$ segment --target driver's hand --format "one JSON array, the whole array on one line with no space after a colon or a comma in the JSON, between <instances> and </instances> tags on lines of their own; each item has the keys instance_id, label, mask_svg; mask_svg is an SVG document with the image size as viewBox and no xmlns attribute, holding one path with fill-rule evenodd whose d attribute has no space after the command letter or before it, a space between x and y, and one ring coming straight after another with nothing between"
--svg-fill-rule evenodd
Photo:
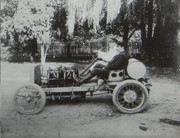
<instances>
[{"instance_id":1,"label":"driver's hand","mask_svg":"<svg viewBox=\"0 0 180 138\"><path fill-rule=\"evenodd\" d=\"M98 50L94 50L94 51L97 55L98 51Z\"/></svg>"}]
</instances>

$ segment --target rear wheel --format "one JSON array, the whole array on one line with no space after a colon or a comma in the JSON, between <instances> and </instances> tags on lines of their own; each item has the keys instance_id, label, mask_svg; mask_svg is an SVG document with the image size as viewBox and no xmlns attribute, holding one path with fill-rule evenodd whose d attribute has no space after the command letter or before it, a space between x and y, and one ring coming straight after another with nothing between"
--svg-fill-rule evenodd
<instances>
[{"instance_id":1,"label":"rear wheel","mask_svg":"<svg viewBox=\"0 0 180 138\"><path fill-rule=\"evenodd\" d=\"M134 113L141 112L146 106L148 99L148 92L145 86L141 83L135 80L126 80L120 83L120 84L116 86L113 92L113 96L112 97L113 103L118 110L119 111L123 113Z\"/></svg>"},{"instance_id":2,"label":"rear wheel","mask_svg":"<svg viewBox=\"0 0 180 138\"><path fill-rule=\"evenodd\" d=\"M14 98L15 108L16 106L17 111L23 114L36 114L40 112L44 108L46 101L46 96L44 92L41 87L35 84L29 84L22 86L20 88L19 87L15 93Z\"/></svg>"}]
</instances>

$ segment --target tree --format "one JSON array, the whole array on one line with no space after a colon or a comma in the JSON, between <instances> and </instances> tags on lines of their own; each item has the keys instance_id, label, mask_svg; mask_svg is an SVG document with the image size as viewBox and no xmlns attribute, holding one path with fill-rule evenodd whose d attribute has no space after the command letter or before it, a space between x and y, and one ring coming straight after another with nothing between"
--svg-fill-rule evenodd
<instances>
[{"instance_id":1,"label":"tree","mask_svg":"<svg viewBox=\"0 0 180 138\"><path fill-rule=\"evenodd\" d=\"M52 0L48 1L49 0L41 0L37 1L33 0L20 0L17 6L17 11L11 19L4 23L4 30L8 31L11 38L19 42L18 44L25 41L32 40L36 39L38 44L41 45L41 62L44 64L47 53L51 39L51 21L50 21L53 16L54 8L57 3ZM106 23L112 22L117 16L120 11L122 0L95 0L91 1L87 0L80 0L76 1L72 0L67 1L62 1L59 3L63 3L58 10L60 10L61 17L65 22L59 21L59 31L60 37L69 47L69 43L72 39L71 35L72 36L75 28L77 28L78 24L81 26L85 23L87 23L88 27L92 26L95 33L100 27L99 23L104 16L106 16ZM18 39L14 39L14 35L18 36ZM127 0L131 2L133 0ZM66 29L66 25L67 27L69 29ZM66 4L66 7L63 6ZM113 9L111 8L113 5Z\"/></svg>"},{"instance_id":2,"label":"tree","mask_svg":"<svg viewBox=\"0 0 180 138\"><path fill-rule=\"evenodd\" d=\"M150 57L152 57L157 60L156 64L162 66L170 66L175 67L175 61L178 60L173 57L178 55L173 52L173 51L177 51L177 47L175 45L176 40L177 36L178 21L177 23L178 16L177 14L178 14L177 10L178 6L177 7L173 0L154 0L155 6L154 5L155 16L153 17L154 19L154 33L153 33L150 45L148 46L151 50L150 52L152 53ZM151 58L150 58L151 60L153 59Z\"/></svg>"},{"instance_id":3,"label":"tree","mask_svg":"<svg viewBox=\"0 0 180 138\"><path fill-rule=\"evenodd\" d=\"M79 24L83 24L86 20L87 21L89 26L91 26L92 25L94 30L97 31L100 27L99 22L104 18L102 17L106 16L106 24L111 23L118 15L120 11L123 0L92 0L94 1L86 0L75 0L77 1L72 0L68 0L67 5L68 14L67 21L68 33L71 37L72 36L74 31L74 27L76 23L76 20ZM125 0L127 1L127 5L129 5L134 0Z\"/></svg>"},{"instance_id":4,"label":"tree","mask_svg":"<svg viewBox=\"0 0 180 138\"><path fill-rule=\"evenodd\" d=\"M22 43L25 41L36 38L38 45L42 46L41 47L41 63L44 65L47 54L48 49L50 45L49 45L51 41L51 20L53 16L54 12L53 4L55 4L53 0L37 0L39 1L33 0L22 0L18 2L17 10L13 17L8 20L3 22L3 28L5 32L9 32L10 37L14 40L13 36L14 32L16 32L18 36L18 42Z\"/></svg>"},{"instance_id":5,"label":"tree","mask_svg":"<svg viewBox=\"0 0 180 138\"><path fill-rule=\"evenodd\" d=\"M144 52L147 57L147 58L149 65L168 66L166 65L172 66L173 61L172 57L173 53L172 53L174 46L175 41L177 34L177 30L178 26L177 19L178 18L177 13L177 7L173 0L139 0L134 2L135 7L134 9L136 14L133 16L136 16L137 21L139 25L139 29L141 30L141 34L142 46Z\"/></svg>"},{"instance_id":6,"label":"tree","mask_svg":"<svg viewBox=\"0 0 180 138\"><path fill-rule=\"evenodd\" d=\"M118 15L112 22L105 26L106 33L109 34L113 34L119 36L121 36L123 39L123 41L126 45L126 47L130 38L131 38L135 31L139 30L140 26L139 20L136 15L134 3L132 3L128 5L126 0L123 0L122 3L121 7L120 12Z\"/></svg>"}]
</instances>

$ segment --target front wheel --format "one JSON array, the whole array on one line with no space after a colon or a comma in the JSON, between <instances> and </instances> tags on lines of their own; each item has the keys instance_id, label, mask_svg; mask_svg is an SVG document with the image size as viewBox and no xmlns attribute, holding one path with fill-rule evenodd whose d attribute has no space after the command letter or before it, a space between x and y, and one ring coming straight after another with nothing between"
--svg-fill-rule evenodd
<instances>
[{"instance_id":1,"label":"front wheel","mask_svg":"<svg viewBox=\"0 0 180 138\"><path fill-rule=\"evenodd\" d=\"M126 80L122 82L120 82L120 84L116 86L113 92L112 98L113 102L113 103L118 110L119 111L123 113L127 113L129 114L136 113L140 112L145 109L149 96L148 97L148 92L145 86L141 83L135 80Z\"/></svg>"},{"instance_id":2,"label":"front wheel","mask_svg":"<svg viewBox=\"0 0 180 138\"><path fill-rule=\"evenodd\" d=\"M36 114L40 112L44 108L46 101L46 96L44 92L41 87L35 84L29 84L22 86L20 88L19 87L15 93L14 98L14 103L16 108L19 113L26 114Z\"/></svg>"}]
</instances>

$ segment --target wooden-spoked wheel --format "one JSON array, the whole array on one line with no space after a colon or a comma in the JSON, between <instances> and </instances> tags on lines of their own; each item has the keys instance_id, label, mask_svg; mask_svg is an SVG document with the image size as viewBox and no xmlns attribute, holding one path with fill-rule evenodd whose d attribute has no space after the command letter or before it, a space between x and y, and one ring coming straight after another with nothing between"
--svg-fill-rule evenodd
<instances>
[{"instance_id":1,"label":"wooden-spoked wheel","mask_svg":"<svg viewBox=\"0 0 180 138\"><path fill-rule=\"evenodd\" d=\"M39 86L35 84L26 84L17 89L14 96L14 103L16 108L19 113L26 114L36 114L40 112L44 108L46 101L46 96L42 88Z\"/></svg>"},{"instance_id":2,"label":"wooden-spoked wheel","mask_svg":"<svg viewBox=\"0 0 180 138\"><path fill-rule=\"evenodd\" d=\"M119 111L123 113L130 113L128 114L136 113L140 112L144 110L147 104L148 98L148 92L145 86L141 83L135 80L126 80L122 82L120 82L120 84L116 86L113 92L113 96L112 97L113 103L118 110Z\"/></svg>"}]
</instances>

